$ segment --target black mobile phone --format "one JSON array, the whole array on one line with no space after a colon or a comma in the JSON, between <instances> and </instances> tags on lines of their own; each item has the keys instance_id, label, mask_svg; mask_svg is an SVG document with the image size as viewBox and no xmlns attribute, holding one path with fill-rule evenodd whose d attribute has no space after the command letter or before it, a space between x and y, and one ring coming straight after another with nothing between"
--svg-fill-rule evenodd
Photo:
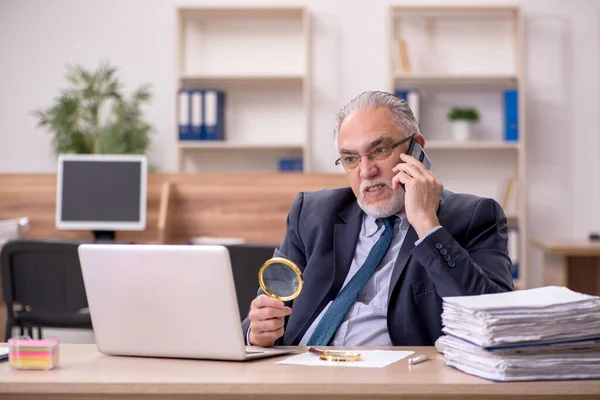
<instances>
[{"instance_id":1,"label":"black mobile phone","mask_svg":"<svg viewBox=\"0 0 600 400\"><path fill-rule=\"evenodd\" d=\"M407 154L410 155L423 164L428 171L431 167L431 162L424 150L420 145L415 139L411 139L408 147Z\"/></svg>"},{"instance_id":2,"label":"black mobile phone","mask_svg":"<svg viewBox=\"0 0 600 400\"><path fill-rule=\"evenodd\" d=\"M410 155L423 164L428 171L431 167L431 163L430 159L422 147L415 139L411 139L408 147L407 154ZM405 184L399 183L403 190L405 190Z\"/></svg>"}]
</instances>

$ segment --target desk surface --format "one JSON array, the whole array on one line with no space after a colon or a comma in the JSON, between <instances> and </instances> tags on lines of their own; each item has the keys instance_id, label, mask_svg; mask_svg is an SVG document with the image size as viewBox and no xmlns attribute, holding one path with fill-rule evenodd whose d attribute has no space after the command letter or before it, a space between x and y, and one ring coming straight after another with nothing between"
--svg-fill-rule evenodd
<instances>
[{"instance_id":1,"label":"desk surface","mask_svg":"<svg viewBox=\"0 0 600 400\"><path fill-rule=\"evenodd\" d=\"M534 246L535 246L550 254L570 256L596 256L600 255L600 241L592 241L585 239L574 239L540 238L532 241Z\"/></svg>"},{"instance_id":2,"label":"desk surface","mask_svg":"<svg viewBox=\"0 0 600 400\"><path fill-rule=\"evenodd\" d=\"M326 397L327 399L340 398L454 398L489 398L495 395L519 398L526 396L554 396L558 398L576 397L600 399L600 381L504 383L495 383L466 374L446 366L433 347L407 349L420 353L425 352L432 356L431 360L410 367L405 359L384 368L314 367L274 364L287 356L244 362L199 361L105 356L97 351L94 345L62 344L60 367L52 371L13 371L6 363L0 364L0 396L11 394L10 399L31 398L43 394L52 399L69 394L95 399L118 398L149 398L161 396L178 399L191 399L201 395L205 398L276 398L289 399ZM399 351L408 348L394 348Z\"/></svg>"}]
</instances>

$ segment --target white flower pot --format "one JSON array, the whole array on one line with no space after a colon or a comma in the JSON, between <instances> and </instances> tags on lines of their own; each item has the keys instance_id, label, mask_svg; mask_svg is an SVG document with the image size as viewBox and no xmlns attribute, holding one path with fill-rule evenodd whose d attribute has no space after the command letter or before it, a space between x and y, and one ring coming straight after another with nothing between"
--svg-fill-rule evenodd
<instances>
[{"instance_id":1,"label":"white flower pot","mask_svg":"<svg viewBox=\"0 0 600 400\"><path fill-rule=\"evenodd\" d=\"M458 120L452 122L452 136L455 141L467 141L472 139L472 122L464 120Z\"/></svg>"}]
</instances>

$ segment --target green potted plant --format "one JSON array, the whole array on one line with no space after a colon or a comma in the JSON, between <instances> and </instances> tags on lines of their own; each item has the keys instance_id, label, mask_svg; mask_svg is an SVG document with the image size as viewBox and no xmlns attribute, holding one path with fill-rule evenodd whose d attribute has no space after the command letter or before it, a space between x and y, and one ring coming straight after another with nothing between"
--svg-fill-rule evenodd
<instances>
[{"instance_id":1,"label":"green potted plant","mask_svg":"<svg viewBox=\"0 0 600 400\"><path fill-rule=\"evenodd\" d=\"M472 136L472 125L479 121L479 113L475 108L469 107L453 107L448 114L448 118L452 123L452 136L454 140L461 141L471 140Z\"/></svg>"},{"instance_id":2,"label":"green potted plant","mask_svg":"<svg viewBox=\"0 0 600 400\"><path fill-rule=\"evenodd\" d=\"M63 153L94 154L145 154L150 144L150 135L153 130L152 126L143 118L141 106L150 101L152 96L149 85L143 85L138 88L127 98L122 91L122 85L116 75L118 69L106 63L91 72L80 66L68 66L67 79L71 86L62 90L50 107L33 111L38 120L38 126L48 129L53 136L53 147L56 155Z\"/></svg>"}]
</instances>

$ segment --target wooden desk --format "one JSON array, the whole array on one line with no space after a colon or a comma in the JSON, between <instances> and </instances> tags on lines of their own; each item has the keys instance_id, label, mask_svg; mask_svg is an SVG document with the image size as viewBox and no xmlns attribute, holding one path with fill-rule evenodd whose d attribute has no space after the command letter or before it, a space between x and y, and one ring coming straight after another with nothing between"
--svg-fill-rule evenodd
<instances>
[{"instance_id":1,"label":"wooden desk","mask_svg":"<svg viewBox=\"0 0 600 400\"><path fill-rule=\"evenodd\" d=\"M14 371L5 363L0 365L0 398L5 399L156 399L160 398L180 400L185 399L282 399L286 400L323 398L327 399L390 398L415 399L496 399L500 398L559 399L571 398L586 399L600 399L600 381L504 383L495 383L466 374L446 366L434 348L409 348L419 353L426 352L434 359L410 367L405 359L384 368L312 367L274 364L287 356L248 362L231 362L110 357L100 354L94 345L74 344L62 344L60 367L53 371Z\"/></svg>"},{"instance_id":2,"label":"wooden desk","mask_svg":"<svg viewBox=\"0 0 600 400\"><path fill-rule=\"evenodd\" d=\"M573 290L584 293L596 295L600 295L600 242L583 240L537 239L533 241L533 245L544 251L543 274L543 285L550 285L565 286Z\"/></svg>"}]
</instances>

